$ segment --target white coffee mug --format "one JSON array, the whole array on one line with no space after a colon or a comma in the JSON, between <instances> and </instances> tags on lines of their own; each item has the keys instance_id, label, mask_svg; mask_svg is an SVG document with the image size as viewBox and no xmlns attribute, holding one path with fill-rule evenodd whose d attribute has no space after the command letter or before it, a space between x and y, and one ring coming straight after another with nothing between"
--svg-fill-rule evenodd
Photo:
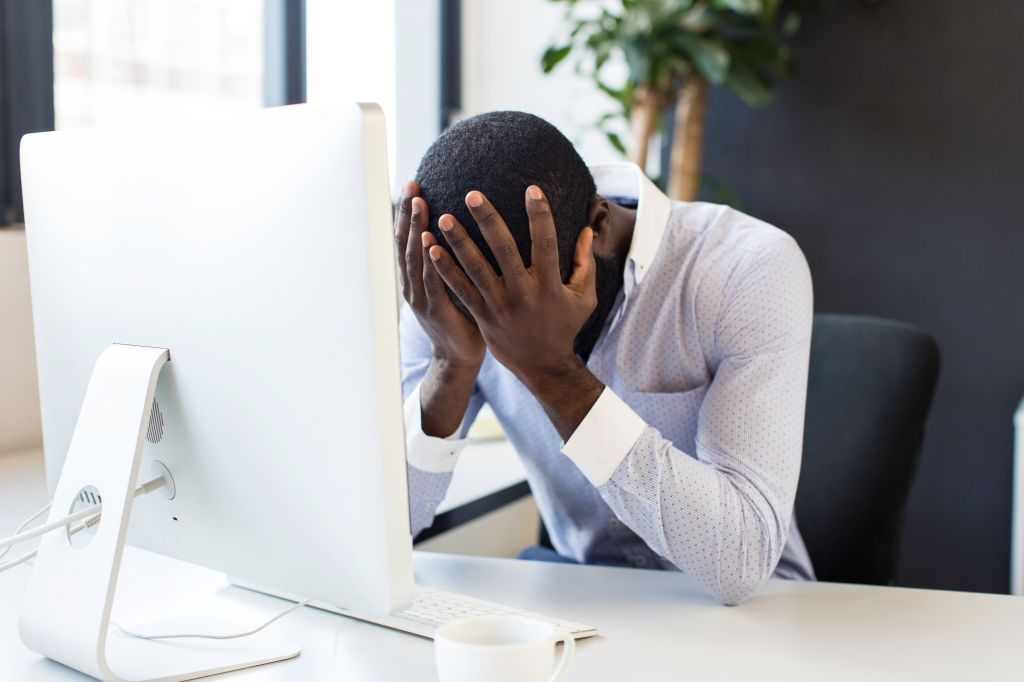
<instances>
[{"instance_id":1,"label":"white coffee mug","mask_svg":"<svg viewBox=\"0 0 1024 682\"><path fill-rule=\"evenodd\" d=\"M440 682L558 682L563 679L571 664L575 653L575 641L570 633L561 639L550 624L520 616L506 615L476 617L446 624L439 628L434 635L436 661ZM560 638L564 647L558 666L553 671L555 646Z\"/></svg>"}]
</instances>

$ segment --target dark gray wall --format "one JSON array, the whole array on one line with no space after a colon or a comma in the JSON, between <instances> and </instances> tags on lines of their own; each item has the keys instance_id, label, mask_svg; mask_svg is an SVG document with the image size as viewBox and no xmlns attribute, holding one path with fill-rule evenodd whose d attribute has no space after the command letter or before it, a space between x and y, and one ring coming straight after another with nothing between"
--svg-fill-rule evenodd
<instances>
[{"instance_id":1,"label":"dark gray wall","mask_svg":"<svg viewBox=\"0 0 1024 682\"><path fill-rule=\"evenodd\" d=\"M788 230L802 245L814 274L817 311L864 313L911 321L932 333L941 345L943 366L918 475L910 500L899 581L903 585L1003 592L1008 589L1012 450L1012 413L1024 389L1024 2L1017 0L884 0L874 7L841 1L809 12L793 45L800 74L781 86L777 101L768 109L750 110L728 92L715 92L709 105L705 169L739 195L746 211Z\"/></svg>"}]
</instances>

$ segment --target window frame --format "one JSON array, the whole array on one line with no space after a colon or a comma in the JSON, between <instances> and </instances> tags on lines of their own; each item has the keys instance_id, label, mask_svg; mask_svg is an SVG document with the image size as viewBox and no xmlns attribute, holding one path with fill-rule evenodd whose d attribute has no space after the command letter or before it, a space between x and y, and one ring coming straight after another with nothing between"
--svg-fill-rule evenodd
<instances>
[{"instance_id":1,"label":"window frame","mask_svg":"<svg viewBox=\"0 0 1024 682\"><path fill-rule=\"evenodd\" d=\"M54 76L54 59L52 43L53 23L52 3L33 0L0 0L0 226L23 222L24 218L20 174L20 140L24 134L54 129L55 119L53 84Z\"/></svg>"},{"instance_id":2,"label":"window frame","mask_svg":"<svg viewBox=\"0 0 1024 682\"><path fill-rule=\"evenodd\" d=\"M264 0L264 107L303 103L307 100L306 82L306 0Z\"/></svg>"},{"instance_id":3,"label":"window frame","mask_svg":"<svg viewBox=\"0 0 1024 682\"><path fill-rule=\"evenodd\" d=\"M461 0L440 0L439 30L440 34L440 68L439 131L445 131L460 113L462 105L462 23Z\"/></svg>"}]
</instances>

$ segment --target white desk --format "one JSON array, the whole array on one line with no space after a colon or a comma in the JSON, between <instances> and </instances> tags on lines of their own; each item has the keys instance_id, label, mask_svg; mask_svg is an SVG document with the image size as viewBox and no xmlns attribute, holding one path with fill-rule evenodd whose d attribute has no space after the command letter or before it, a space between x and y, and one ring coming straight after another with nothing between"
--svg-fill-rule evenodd
<instances>
[{"instance_id":1,"label":"white desk","mask_svg":"<svg viewBox=\"0 0 1024 682\"><path fill-rule=\"evenodd\" d=\"M1024 601L1016 597L902 589L772 581L742 607L725 608L710 601L682 574L423 554L416 555L418 582L597 625L604 635L581 643L570 681L710 680L964 680L1017 679L1024 675L1024 656L1017 650L1024 627ZM232 675L237 680L435 680L430 641L306 608L273 625L273 631L302 644L303 654L294 660ZM244 624L257 623L284 605L276 599L228 586L217 573L136 550L127 551L114 618L126 622L185 613L208 613ZM23 648L17 634L17 615L31 567L22 566L0 576L0 679L5 681L85 679ZM15 462L0 455L0 499L27 483L10 478ZM6 508L0 526L7 529L39 504L39 499L22 499L23 509Z\"/></svg>"}]
</instances>

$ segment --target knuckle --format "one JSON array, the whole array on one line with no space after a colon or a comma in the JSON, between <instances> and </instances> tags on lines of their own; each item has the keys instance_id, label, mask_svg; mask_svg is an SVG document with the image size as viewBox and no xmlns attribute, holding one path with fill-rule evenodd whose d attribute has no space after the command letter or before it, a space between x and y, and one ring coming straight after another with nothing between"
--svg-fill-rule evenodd
<instances>
[{"instance_id":1,"label":"knuckle","mask_svg":"<svg viewBox=\"0 0 1024 682\"><path fill-rule=\"evenodd\" d=\"M492 226L496 222L497 214L494 209L487 209L485 213L480 217L480 222L488 226Z\"/></svg>"},{"instance_id":2,"label":"knuckle","mask_svg":"<svg viewBox=\"0 0 1024 682\"><path fill-rule=\"evenodd\" d=\"M503 242L496 247L495 251L497 255L505 257L511 256L517 252L517 248L513 242Z\"/></svg>"},{"instance_id":3,"label":"knuckle","mask_svg":"<svg viewBox=\"0 0 1024 682\"><path fill-rule=\"evenodd\" d=\"M478 264L474 264L467 268L467 273L473 281L477 283L480 288L485 288L484 284L486 280L484 268Z\"/></svg>"},{"instance_id":4,"label":"knuckle","mask_svg":"<svg viewBox=\"0 0 1024 682\"><path fill-rule=\"evenodd\" d=\"M541 241L542 247L546 249L553 249L557 247L557 240L555 236L551 235L546 235L548 236L543 237Z\"/></svg>"}]
</instances>

